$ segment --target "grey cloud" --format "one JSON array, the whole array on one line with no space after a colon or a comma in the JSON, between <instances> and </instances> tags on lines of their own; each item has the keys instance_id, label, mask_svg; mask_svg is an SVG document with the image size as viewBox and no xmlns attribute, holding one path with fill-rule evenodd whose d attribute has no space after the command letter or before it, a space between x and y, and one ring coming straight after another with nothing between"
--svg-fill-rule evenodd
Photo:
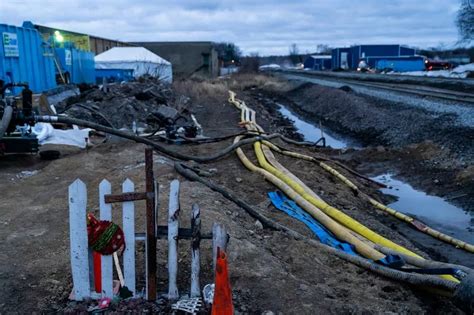
<instances>
[{"instance_id":1,"label":"grey cloud","mask_svg":"<svg viewBox=\"0 0 474 315\"><path fill-rule=\"evenodd\" d=\"M280 54L288 52L288 46L293 42L298 44L301 51L313 51L319 42L335 46L348 45L356 43L399 43L423 47L434 46L441 42L452 44L458 39L454 21L459 0L397 0L387 1L375 0L355 1L351 0L289 1L285 2L264 0L221 1L185 0L180 1L108 0L97 1L89 0L32 0L26 1L11 0L0 2L0 23L19 25L26 19L37 23L117 39L134 41L151 40L199 40L232 41L238 44L246 53L255 52L262 54Z\"/></svg>"}]
</instances>

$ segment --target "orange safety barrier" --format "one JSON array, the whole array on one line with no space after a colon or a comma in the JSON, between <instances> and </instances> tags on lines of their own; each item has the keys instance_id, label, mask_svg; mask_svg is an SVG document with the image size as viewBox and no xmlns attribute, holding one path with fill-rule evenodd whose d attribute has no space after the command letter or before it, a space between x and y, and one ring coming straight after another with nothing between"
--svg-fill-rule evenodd
<instances>
[{"instance_id":1,"label":"orange safety barrier","mask_svg":"<svg viewBox=\"0 0 474 315\"><path fill-rule=\"evenodd\" d=\"M229 279L228 270L227 257L225 252L218 247L217 250L217 254L215 276L215 287L213 303L212 308L212 315L232 315L234 310L233 306L232 297L232 293Z\"/></svg>"}]
</instances>

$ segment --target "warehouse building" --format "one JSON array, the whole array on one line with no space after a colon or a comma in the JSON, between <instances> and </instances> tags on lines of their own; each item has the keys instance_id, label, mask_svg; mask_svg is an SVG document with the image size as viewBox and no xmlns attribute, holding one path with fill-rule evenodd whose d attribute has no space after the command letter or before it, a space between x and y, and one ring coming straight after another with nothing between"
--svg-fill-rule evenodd
<instances>
[{"instance_id":1,"label":"warehouse building","mask_svg":"<svg viewBox=\"0 0 474 315\"><path fill-rule=\"evenodd\" d=\"M307 69L322 71L323 70L329 70L331 69L332 57L331 55L312 55L308 57L307 57L304 62L304 68Z\"/></svg>"},{"instance_id":2,"label":"warehouse building","mask_svg":"<svg viewBox=\"0 0 474 315\"><path fill-rule=\"evenodd\" d=\"M375 67L377 62L382 59L400 57L400 58L414 56L416 55L416 49L401 45L355 45L355 46L340 48L336 48L332 50L332 69L342 69L346 70L353 69L353 70L357 69L359 62L363 60L371 67Z\"/></svg>"},{"instance_id":3,"label":"warehouse building","mask_svg":"<svg viewBox=\"0 0 474 315\"><path fill-rule=\"evenodd\" d=\"M66 42L73 43L76 48L86 51L91 51L96 55L108 50L114 47L122 47L133 46L128 43L116 40L103 38L101 37L65 30L46 26L42 25L34 24L34 28L36 28L42 36L43 40L48 41L51 37L61 38L61 41L56 41L56 45L61 46L61 42ZM25 23L31 23L30 21Z\"/></svg>"},{"instance_id":4,"label":"warehouse building","mask_svg":"<svg viewBox=\"0 0 474 315\"><path fill-rule=\"evenodd\" d=\"M212 78L218 76L219 72L218 57L217 51L214 47L214 43L205 41L199 42L132 42L131 44L144 47L167 60L173 64L173 76L177 78L181 77L200 76Z\"/></svg>"}]
</instances>

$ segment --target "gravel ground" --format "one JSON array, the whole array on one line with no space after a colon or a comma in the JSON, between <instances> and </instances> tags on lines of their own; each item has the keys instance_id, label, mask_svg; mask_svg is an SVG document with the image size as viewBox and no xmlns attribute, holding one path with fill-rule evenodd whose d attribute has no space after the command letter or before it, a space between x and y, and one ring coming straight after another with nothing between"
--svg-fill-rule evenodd
<instances>
[{"instance_id":1,"label":"gravel ground","mask_svg":"<svg viewBox=\"0 0 474 315\"><path fill-rule=\"evenodd\" d=\"M366 145L385 145L399 147L428 140L447 148L451 154L459 157L453 162L465 166L474 160L474 148L471 144L474 140L474 125L468 126L458 124L461 119L474 121L474 108L463 107L470 115L462 116L452 113L443 113L432 111L391 99L383 99L337 88L298 81L293 90L279 94L286 104L309 119L317 123L321 120L326 127L355 138ZM415 103L420 99L411 97L411 102Z\"/></svg>"},{"instance_id":2,"label":"gravel ground","mask_svg":"<svg viewBox=\"0 0 474 315\"><path fill-rule=\"evenodd\" d=\"M339 82L304 76L284 74L285 77L291 80L296 80L313 83L324 86L336 88L340 88L344 86L349 86L354 92L388 101L401 103L415 108L419 108L425 110L433 114L433 118L437 118L444 114L451 114L456 115L455 123L460 126L470 127L474 127L474 106L470 105L446 101L432 100L411 95L404 95L398 92L394 92L375 88L377 87L365 87L347 82Z\"/></svg>"}]
</instances>

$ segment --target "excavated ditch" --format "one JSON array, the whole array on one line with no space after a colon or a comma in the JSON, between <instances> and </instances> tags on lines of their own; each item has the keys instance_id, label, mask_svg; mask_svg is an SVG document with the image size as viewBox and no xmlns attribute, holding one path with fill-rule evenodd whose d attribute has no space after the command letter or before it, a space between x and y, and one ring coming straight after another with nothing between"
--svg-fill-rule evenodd
<instances>
[{"instance_id":1,"label":"excavated ditch","mask_svg":"<svg viewBox=\"0 0 474 315\"><path fill-rule=\"evenodd\" d=\"M455 206L442 198L428 194L422 190L413 188L410 184L403 180L394 178L391 174L382 173L372 177L376 180L387 185L388 187L380 190L385 194L393 196L395 200L389 201L388 205L397 210L417 218L433 227L461 240L469 241L473 237L474 227L474 214ZM302 118L293 112L286 106L280 103L276 103L277 110L283 117L293 123L296 132L300 134L304 140L316 142L321 136L321 125L311 122L309 118ZM337 149L347 149L351 148L353 144L358 143L354 139L347 136L343 136L327 129L324 134L326 138L327 146ZM412 234L415 238L417 234Z\"/></svg>"}]
</instances>

